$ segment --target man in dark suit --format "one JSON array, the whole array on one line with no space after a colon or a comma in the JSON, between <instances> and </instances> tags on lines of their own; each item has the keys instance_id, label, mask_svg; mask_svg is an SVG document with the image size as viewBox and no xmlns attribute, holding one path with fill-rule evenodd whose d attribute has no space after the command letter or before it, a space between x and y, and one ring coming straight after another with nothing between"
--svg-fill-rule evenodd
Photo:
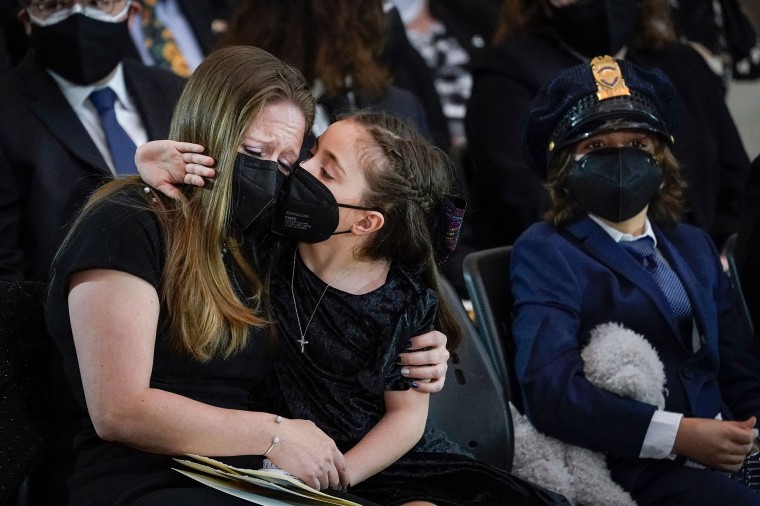
<instances>
[{"instance_id":1,"label":"man in dark suit","mask_svg":"<svg viewBox=\"0 0 760 506\"><path fill-rule=\"evenodd\" d=\"M184 80L166 71L121 58L129 43L127 25L139 11L139 6L127 0L115 0L112 12L101 12L78 4L50 13L35 13L36 6L28 3L21 16L31 40L31 49L19 65L0 78L0 113L4 126L0 131L0 248L0 278L48 281L52 260L70 225L87 198L96 188L119 173L102 120L90 97L89 92L110 87L117 97L112 110L117 121L136 146L148 140L167 138L173 107L184 85Z\"/></svg>"}]
</instances>

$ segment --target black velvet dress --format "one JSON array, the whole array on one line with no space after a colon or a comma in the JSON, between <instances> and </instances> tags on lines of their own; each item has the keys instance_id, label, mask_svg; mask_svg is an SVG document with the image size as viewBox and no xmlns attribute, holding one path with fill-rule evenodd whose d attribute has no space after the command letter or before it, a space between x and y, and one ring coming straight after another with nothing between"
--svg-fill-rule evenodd
<instances>
[{"instance_id":1,"label":"black velvet dress","mask_svg":"<svg viewBox=\"0 0 760 506\"><path fill-rule=\"evenodd\" d=\"M384 391L410 389L409 381L400 375L397 355L405 350L411 338L433 328L437 301L436 294L394 262L385 284L370 293L356 296L328 286L306 267L291 245L281 245L274 257L270 286L273 309L280 333L278 357L262 388L266 390L268 398L258 400L288 417L310 419L337 443L344 453L360 441L384 415ZM553 504L557 498L503 471L475 460L428 422L423 438L412 450L385 470L349 489L351 493L382 504L394 505L413 500L429 500L440 506L455 505ZM302 337L307 341L301 350Z\"/></svg>"}]
</instances>

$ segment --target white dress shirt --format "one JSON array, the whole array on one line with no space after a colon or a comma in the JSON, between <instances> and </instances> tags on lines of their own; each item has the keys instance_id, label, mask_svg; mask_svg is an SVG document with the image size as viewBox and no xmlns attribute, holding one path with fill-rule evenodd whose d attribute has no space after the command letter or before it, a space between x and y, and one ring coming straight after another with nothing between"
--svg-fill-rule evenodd
<instances>
[{"instance_id":1,"label":"white dress shirt","mask_svg":"<svg viewBox=\"0 0 760 506\"><path fill-rule=\"evenodd\" d=\"M89 85L78 85L70 82L48 69L48 71L60 88L64 96L92 139L113 175L117 175L98 113L94 106L88 97L94 90L109 87L115 92L117 99L114 106L116 118L118 122L137 146L144 144L148 139L146 130L133 101L127 92L124 80L122 64L120 63L110 75L97 83Z\"/></svg>"}]
</instances>

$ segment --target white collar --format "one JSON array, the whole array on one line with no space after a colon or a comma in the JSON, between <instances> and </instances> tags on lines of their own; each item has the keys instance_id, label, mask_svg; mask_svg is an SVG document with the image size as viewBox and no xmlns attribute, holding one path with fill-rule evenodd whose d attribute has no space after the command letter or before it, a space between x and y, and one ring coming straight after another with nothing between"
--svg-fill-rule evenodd
<instances>
[{"instance_id":1,"label":"white collar","mask_svg":"<svg viewBox=\"0 0 760 506\"><path fill-rule=\"evenodd\" d=\"M645 237L649 237L653 240L655 249L657 246L657 240L654 233L649 219L645 216L645 228L643 234L636 236L621 232L603 221L599 217L589 213L589 217L603 229L615 242L628 241L633 241Z\"/></svg>"},{"instance_id":2,"label":"white collar","mask_svg":"<svg viewBox=\"0 0 760 506\"><path fill-rule=\"evenodd\" d=\"M116 67L110 74L100 81L89 85L80 85L72 83L49 69L47 71L57 83L63 94L73 109L77 109L83 105L93 91L107 87L110 87L115 93L121 105L125 108L129 110L133 109L132 103L127 92L125 83L122 63L119 63Z\"/></svg>"}]
</instances>

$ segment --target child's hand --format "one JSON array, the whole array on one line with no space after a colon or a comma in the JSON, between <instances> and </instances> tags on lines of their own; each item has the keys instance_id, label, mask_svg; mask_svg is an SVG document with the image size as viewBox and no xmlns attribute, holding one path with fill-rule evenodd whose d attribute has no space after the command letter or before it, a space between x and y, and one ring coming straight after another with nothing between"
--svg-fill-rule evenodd
<instances>
[{"instance_id":1,"label":"child's hand","mask_svg":"<svg viewBox=\"0 0 760 506\"><path fill-rule=\"evenodd\" d=\"M683 418L680 423L673 448L673 452L718 470L729 472L735 472L741 469L746 457L752 449L755 435L752 429L756 421L755 416L743 421L728 421L693 418Z\"/></svg>"},{"instance_id":2,"label":"child's hand","mask_svg":"<svg viewBox=\"0 0 760 506\"><path fill-rule=\"evenodd\" d=\"M143 180L152 187L172 198L177 199L181 196L176 186L183 183L204 186L205 182L203 178L215 176L215 171L211 168L214 164L213 158L201 154L204 149L202 145L166 140L148 142L137 149L135 156L136 166Z\"/></svg>"}]
</instances>

